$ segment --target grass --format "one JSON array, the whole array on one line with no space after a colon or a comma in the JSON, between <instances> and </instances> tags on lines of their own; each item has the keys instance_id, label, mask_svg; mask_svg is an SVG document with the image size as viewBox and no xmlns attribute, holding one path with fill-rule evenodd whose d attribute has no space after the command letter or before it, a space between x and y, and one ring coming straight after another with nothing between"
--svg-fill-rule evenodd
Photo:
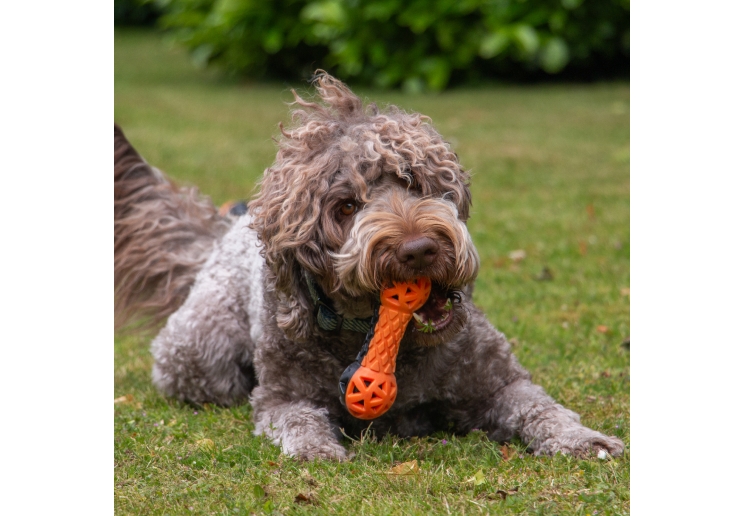
<instances>
[{"instance_id":1,"label":"grass","mask_svg":"<svg viewBox=\"0 0 744 516\"><path fill-rule=\"evenodd\" d=\"M629 88L627 84L502 86L414 96L356 88L357 92L381 104L392 103L428 114L473 173L473 210L469 226L482 262L474 300L512 341L517 357L556 400L578 412L586 425L623 439L628 447L625 456L609 461L532 457L518 440L503 446L488 441L480 431L461 438L446 434L411 440L371 435L345 443L356 456L348 463L303 463L284 457L264 438L252 436L251 407L195 408L163 398L150 383L149 335L115 336L115 397L130 396L115 406L115 508L118 513L281 514L341 513L346 514L624 514L629 512L630 432L629 407L629 349L621 344L629 335ZM261 171L272 162L277 123L286 119L290 85L241 82L193 68L183 52L168 47L155 34L129 31L115 33L115 117L137 149L151 162L179 181L197 185L217 203L250 196ZM396 475L396 466L416 461L417 472Z\"/></svg>"}]
</instances>

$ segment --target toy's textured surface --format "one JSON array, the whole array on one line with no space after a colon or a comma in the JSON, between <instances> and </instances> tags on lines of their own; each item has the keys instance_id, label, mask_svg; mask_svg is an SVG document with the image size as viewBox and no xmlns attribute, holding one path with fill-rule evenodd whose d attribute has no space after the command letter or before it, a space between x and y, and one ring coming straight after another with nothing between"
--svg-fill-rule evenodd
<instances>
[{"instance_id":1,"label":"toy's textured surface","mask_svg":"<svg viewBox=\"0 0 744 516\"><path fill-rule=\"evenodd\" d=\"M360 419L373 419L385 413L394 403L397 393L397 384L394 374L397 355L401 339L414 312L425 304L431 291L431 281L427 278L420 278L414 282L396 282L393 287L383 290L379 315L367 352L358 368L348 383L345 400L347 408L351 414Z\"/></svg>"}]
</instances>

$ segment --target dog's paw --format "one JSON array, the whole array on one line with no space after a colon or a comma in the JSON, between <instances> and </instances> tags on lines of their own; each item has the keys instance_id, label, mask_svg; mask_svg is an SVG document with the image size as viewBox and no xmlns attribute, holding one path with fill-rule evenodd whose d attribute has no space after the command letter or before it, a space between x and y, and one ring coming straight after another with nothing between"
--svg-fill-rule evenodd
<instances>
[{"instance_id":1,"label":"dog's paw","mask_svg":"<svg viewBox=\"0 0 744 516\"><path fill-rule=\"evenodd\" d=\"M345 448L341 445L337 443L327 443L325 444L304 446L294 450L285 450L285 453L300 460L311 461L316 459L343 462L350 458Z\"/></svg>"},{"instance_id":2,"label":"dog's paw","mask_svg":"<svg viewBox=\"0 0 744 516\"><path fill-rule=\"evenodd\" d=\"M560 452L566 454L586 458L602 456L602 452L614 456L622 455L625 445L619 438L605 435L585 427L578 427L547 439L534 448L535 455L553 455Z\"/></svg>"}]
</instances>

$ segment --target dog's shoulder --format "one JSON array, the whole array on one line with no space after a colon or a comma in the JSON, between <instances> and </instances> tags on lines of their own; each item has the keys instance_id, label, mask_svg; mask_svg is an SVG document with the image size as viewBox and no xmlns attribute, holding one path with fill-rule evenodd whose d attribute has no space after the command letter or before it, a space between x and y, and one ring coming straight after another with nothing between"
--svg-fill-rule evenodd
<instances>
[{"instance_id":1,"label":"dog's shoulder","mask_svg":"<svg viewBox=\"0 0 744 516\"><path fill-rule=\"evenodd\" d=\"M252 340L255 342L263 330L260 322L265 303L264 287L265 261L261 253L261 245L256 233L250 226L251 216L247 214L237 218L227 233L215 244L212 252L196 279L196 283L212 283L231 294L235 301L247 314L250 322Z\"/></svg>"}]
</instances>

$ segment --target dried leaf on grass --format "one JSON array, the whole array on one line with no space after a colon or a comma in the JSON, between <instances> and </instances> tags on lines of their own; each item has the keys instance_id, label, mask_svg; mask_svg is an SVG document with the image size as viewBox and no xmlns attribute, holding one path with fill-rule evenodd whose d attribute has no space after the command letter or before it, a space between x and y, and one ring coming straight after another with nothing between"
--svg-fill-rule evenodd
<instances>
[{"instance_id":1,"label":"dried leaf on grass","mask_svg":"<svg viewBox=\"0 0 744 516\"><path fill-rule=\"evenodd\" d=\"M307 494L299 493L295 496L294 503L301 504L311 504L315 502L315 497L311 494Z\"/></svg>"},{"instance_id":2,"label":"dried leaf on grass","mask_svg":"<svg viewBox=\"0 0 744 516\"><path fill-rule=\"evenodd\" d=\"M402 463L395 466L390 470L389 474L398 475L412 475L420 473L420 468L418 464L418 460L413 460L413 461Z\"/></svg>"},{"instance_id":3,"label":"dried leaf on grass","mask_svg":"<svg viewBox=\"0 0 744 516\"><path fill-rule=\"evenodd\" d=\"M504 491L506 490L500 490L502 489L496 491L496 495L502 500L505 500L508 495L514 495L518 493L519 486L518 488L518 486L511 489ZM489 495L489 498L493 497L494 498L496 497L492 495Z\"/></svg>"},{"instance_id":4,"label":"dried leaf on grass","mask_svg":"<svg viewBox=\"0 0 744 516\"><path fill-rule=\"evenodd\" d=\"M495 268L503 268L506 264L507 261L505 257L499 257L493 261L493 264Z\"/></svg>"},{"instance_id":5,"label":"dried leaf on grass","mask_svg":"<svg viewBox=\"0 0 744 516\"><path fill-rule=\"evenodd\" d=\"M551 281L555 278L551 270L546 266L545 265L539 275L534 276L534 279L538 281Z\"/></svg>"},{"instance_id":6,"label":"dried leaf on grass","mask_svg":"<svg viewBox=\"0 0 744 516\"><path fill-rule=\"evenodd\" d=\"M594 220L596 215L594 205L590 203L586 207L586 211L588 215L591 220Z\"/></svg>"},{"instance_id":7,"label":"dried leaf on grass","mask_svg":"<svg viewBox=\"0 0 744 516\"><path fill-rule=\"evenodd\" d=\"M136 402L132 394L127 394L125 395L114 399L114 403L115 405L119 404L124 405L131 405L135 408L139 409L143 407L141 402Z\"/></svg>"},{"instance_id":8,"label":"dried leaf on grass","mask_svg":"<svg viewBox=\"0 0 744 516\"><path fill-rule=\"evenodd\" d=\"M506 445L502 445L504 446L501 446L500 450L503 460L507 461L511 459L514 455L516 452L515 450Z\"/></svg>"},{"instance_id":9,"label":"dried leaf on grass","mask_svg":"<svg viewBox=\"0 0 744 516\"><path fill-rule=\"evenodd\" d=\"M522 261L526 258L526 251L521 249L517 249L510 252L508 256L513 262L518 263Z\"/></svg>"},{"instance_id":10,"label":"dried leaf on grass","mask_svg":"<svg viewBox=\"0 0 744 516\"><path fill-rule=\"evenodd\" d=\"M605 332L606 334L609 330L608 326L604 325L598 325L596 328L597 331L604 334Z\"/></svg>"}]
</instances>

